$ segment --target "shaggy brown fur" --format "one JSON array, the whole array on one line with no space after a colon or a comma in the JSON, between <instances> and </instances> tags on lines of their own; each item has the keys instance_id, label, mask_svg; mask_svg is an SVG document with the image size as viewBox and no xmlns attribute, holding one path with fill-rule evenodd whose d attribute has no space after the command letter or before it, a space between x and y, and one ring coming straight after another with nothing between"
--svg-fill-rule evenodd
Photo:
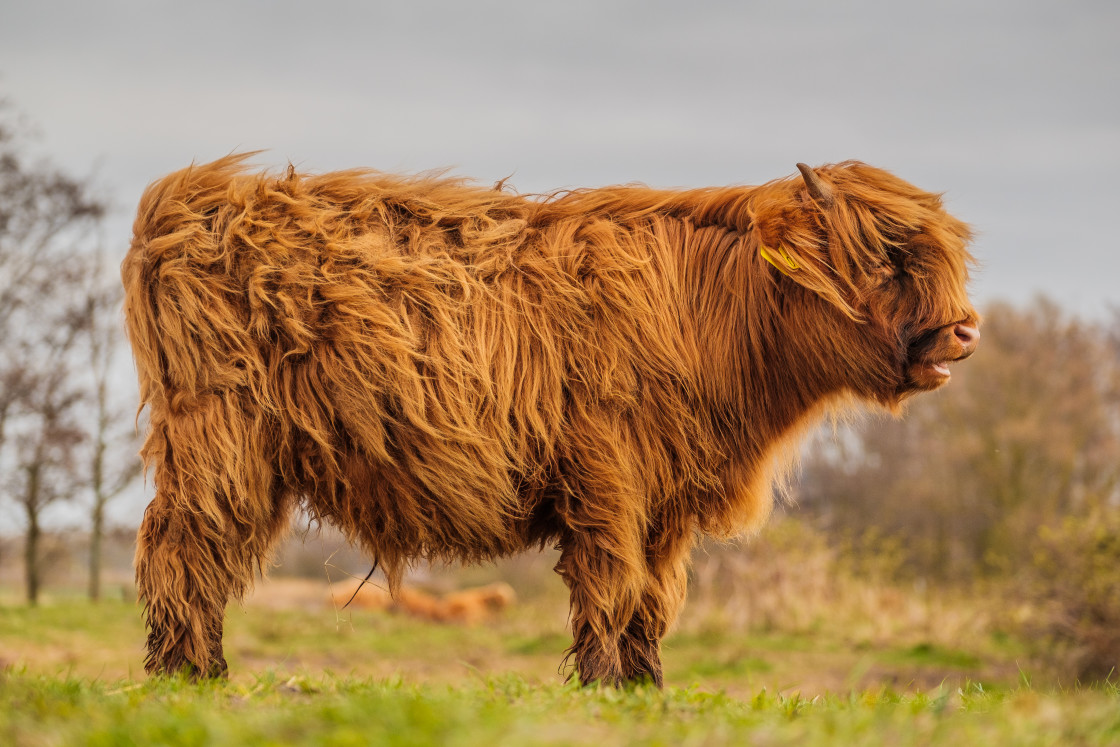
<instances>
[{"instance_id":1,"label":"shaggy brown fur","mask_svg":"<svg viewBox=\"0 0 1120 747\"><path fill-rule=\"evenodd\" d=\"M758 527L771 511L771 480L799 434L827 408L855 397L895 408L908 395L947 379L942 363L967 356L975 344L976 315L966 296L968 228L943 210L940 199L878 169L851 161L758 186L674 191L619 187L528 197L439 178L407 178L357 171L312 176L248 174L235 156L171 174L144 194L123 269L127 322L151 422L143 457L155 473L156 494L140 528L136 566L149 628L147 670L223 674L222 625L227 600L242 596L297 505L340 528L386 570L393 590L412 559L479 561L554 542L563 550L557 569L570 589L574 663L581 681L661 680L660 643L685 598L686 566L697 532L726 536Z\"/></svg>"}]
</instances>

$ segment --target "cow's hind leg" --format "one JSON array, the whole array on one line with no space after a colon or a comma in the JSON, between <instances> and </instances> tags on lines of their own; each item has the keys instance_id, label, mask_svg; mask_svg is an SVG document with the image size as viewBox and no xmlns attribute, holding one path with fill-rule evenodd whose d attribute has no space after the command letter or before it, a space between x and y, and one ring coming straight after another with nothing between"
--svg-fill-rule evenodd
<instances>
[{"instance_id":1,"label":"cow's hind leg","mask_svg":"<svg viewBox=\"0 0 1120 747\"><path fill-rule=\"evenodd\" d=\"M239 574L230 558L230 545L223 518L199 514L183 508L171 491L160 491L145 513L138 537L136 564L138 591L144 603L148 632L145 668L150 673L184 673L196 677L223 676L227 668L222 649L222 629L225 605Z\"/></svg>"},{"instance_id":2,"label":"cow's hind leg","mask_svg":"<svg viewBox=\"0 0 1120 747\"><path fill-rule=\"evenodd\" d=\"M194 678L223 676L227 670L221 641L225 607L230 597L240 597L252 583L255 570L286 523L287 509L276 502L267 461L256 447L259 426L245 425L245 415L227 399L214 395L185 414L168 417L157 408L143 455L155 468L156 496L147 509L138 535L136 559L137 590L144 603L148 632L145 668L150 673L185 673Z\"/></svg>"}]
</instances>

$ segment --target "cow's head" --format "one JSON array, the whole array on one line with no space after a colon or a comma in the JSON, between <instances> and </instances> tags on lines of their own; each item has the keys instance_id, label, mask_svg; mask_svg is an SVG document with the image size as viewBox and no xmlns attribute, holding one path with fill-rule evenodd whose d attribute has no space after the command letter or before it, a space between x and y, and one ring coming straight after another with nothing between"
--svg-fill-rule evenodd
<instances>
[{"instance_id":1,"label":"cow's head","mask_svg":"<svg viewBox=\"0 0 1120 747\"><path fill-rule=\"evenodd\" d=\"M967 296L968 269L973 260L966 248L971 235L968 227L945 211L939 195L927 193L886 172L856 161L815 169L799 163L800 179L786 180L781 185L795 192L779 219L767 221L770 211L761 210L756 224L757 236L764 258L789 279L776 278L780 283L791 281L815 299L829 326L816 333L814 343L831 348L831 359L840 361L838 375L844 387L893 407L910 394L939 387L950 379L950 364L972 355L979 340L979 318Z\"/></svg>"}]
</instances>

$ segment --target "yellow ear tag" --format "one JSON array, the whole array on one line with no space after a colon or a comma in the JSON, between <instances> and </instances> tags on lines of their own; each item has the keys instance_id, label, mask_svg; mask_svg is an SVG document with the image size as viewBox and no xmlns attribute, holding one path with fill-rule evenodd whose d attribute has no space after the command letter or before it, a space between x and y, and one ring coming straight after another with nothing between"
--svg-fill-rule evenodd
<instances>
[{"instance_id":1,"label":"yellow ear tag","mask_svg":"<svg viewBox=\"0 0 1120 747\"><path fill-rule=\"evenodd\" d=\"M782 247L778 245L777 250L790 270L797 270L801 267L788 252ZM763 258L784 274L789 275L789 271L778 263L764 246L760 246L760 253Z\"/></svg>"}]
</instances>

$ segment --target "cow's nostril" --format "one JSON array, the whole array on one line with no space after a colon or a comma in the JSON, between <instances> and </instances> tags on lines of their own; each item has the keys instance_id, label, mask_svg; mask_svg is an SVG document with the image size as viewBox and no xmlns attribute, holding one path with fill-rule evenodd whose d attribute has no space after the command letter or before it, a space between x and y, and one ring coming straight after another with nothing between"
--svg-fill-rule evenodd
<instances>
[{"instance_id":1,"label":"cow's nostril","mask_svg":"<svg viewBox=\"0 0 1120 747\"><path fill-rule=\"evenodd\" d=\"M962 345L969 347L974 346L978 341L980 334L977 328L968 326L963 324L957 324L954 328L954 333Z\"/></svg>"}]
</instances>

